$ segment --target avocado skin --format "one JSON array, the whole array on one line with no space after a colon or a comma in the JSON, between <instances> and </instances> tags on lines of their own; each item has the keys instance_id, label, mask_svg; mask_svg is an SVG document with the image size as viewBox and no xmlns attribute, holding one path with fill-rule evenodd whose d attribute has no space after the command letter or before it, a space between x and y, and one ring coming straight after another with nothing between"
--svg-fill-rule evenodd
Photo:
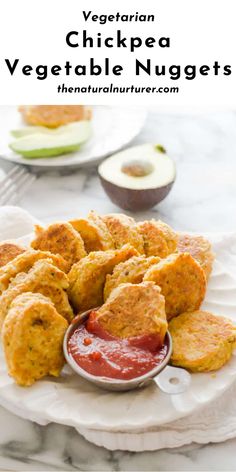
<instances>
[{"instance_id":1,"label":"avocado skin","mask_svg":"<svg viewBox=\"0 0 236 472\"><path fill-rule=\"evenodd\" d=\"M159 203L166 198L170 191L174 183L175 179L171 182L163 186L158 188L148 189L132 189L119 186L108 181L102 177L99 173L100 180L103 188L108 196L112 202L120 208L124 210L134 212L145 211L153 207Z\"/></svg>"},{"instance_id":2,"label":"avocado skin","mask_svg":"<svg viewBox=\"0 0 236 472\"><path fill-rule=\"evenodd\" d=\"M55 157L64 154L66 154L74 152L80 149L80 144L76 145L66 146L61 147L49 148L38 149L26 151L20 151L16 149L15 149L13 144L8 145L12 150L18 154L19 154L28 159L35 159L40 158Z\"/></svg>"}]
</instances>

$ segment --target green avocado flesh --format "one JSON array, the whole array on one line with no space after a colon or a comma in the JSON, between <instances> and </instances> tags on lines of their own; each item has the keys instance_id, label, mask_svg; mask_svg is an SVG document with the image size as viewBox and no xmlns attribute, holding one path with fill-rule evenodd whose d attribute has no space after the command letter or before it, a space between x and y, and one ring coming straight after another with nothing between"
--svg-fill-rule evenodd
<instances>
[{"instance_id":1,"label":"green avocado flesh","mask_svg":"<svg viewBox=\"0 0 236 472\"><path fill-rule=\"evenodd\" d=\"M75 151L80 149L80 145L70 145L72 146L67 146L55 148L47 148L37 149L29 151L20 151L22 152L15 151L13 148L11 149L20 154L24 157L28 159L44 158L49 157L56 157L65 154L75 152Z\"/></svg>"},{"instance_id":2,"label":"green avocado flesh","mask_svg":"<svg viewBox=\"0 0 236 472\"><path fill-rule=\"evenodd\" d=\"M91 135L91 123L88 121L80 121L82 122L72 123L50 131L48 128L38 127L26 127L21 129L24 130L24 134L18 134L18 138L9 145L12 150L17 153L28 159L39 158L54 157L76 151L80 148L81 144L87 141ZM22 130L14 130L14 135L15 135Z\"/></svg>"}]
</instances>

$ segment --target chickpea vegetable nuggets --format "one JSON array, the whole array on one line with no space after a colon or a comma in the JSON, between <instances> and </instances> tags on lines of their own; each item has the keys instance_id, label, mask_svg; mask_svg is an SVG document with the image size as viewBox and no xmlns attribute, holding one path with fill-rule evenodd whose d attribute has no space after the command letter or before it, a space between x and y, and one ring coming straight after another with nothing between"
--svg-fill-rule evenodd
<instances>
[{"instance_id":1,"label":"chickpea vegetable nuggets","mask_svg":"<svg viewBox=\"0 0 236 472\"><path fill-rule=\"evenodd\" d=\"M19 111L27 124L31 125L42 126L50 128L56 128L63 125L74 122L82 120L87 120L91 119L92 111L89 107L86 107L82 105L24 105L19 107Z\"/></svg>"},{"instance_id":2,"label":"chickpea vegetable nuggets","mask_svg":"<svg viewBox=\"0 0 236 472\"><path fill-rule=\"evenodd\" d=\"M102 217L102 218L106 225L111 235L115 245L117 249L121 248L124 244L130 243L140 254L144 254L143 240L142 236L138 230L134 219L126 215L122 214L109 214Z\"/></svg>"},{"instance_id":3,"label":"chickpea vegetable nuggets","mask_svg":"<svg viewBox=\"0 0 236 472\"><path fill-rule=\"evenodd\" d=\"M182 367L194 372L207 372L220 369L231 357L233 350L236 346L236 328L231 321L221 316L217 316L205 311L195 311L193 312L183 313L176 318L172 319L169 324L169 329L172 337L173 345L173 351L171 361L173 365Z\"/></svg>"},{"instance_id":4,"label":"chickpea vegetable nuggets","mask_svg":"<svg viewBox=\"0 0 236 472\"><path fill-rule=\"evenodd\" d=\"M61 271L46 260L40 260L32 267L28 273L19 273L11 282L7 290L5 290L0 298L0 327L1 327L13 300L21 293L28 292L40 293L51 299L59 313L69 321L71 321L73 317L73 312L68 300L66 290L69 284L67 276Z\"/></svg>"},{"instance_id":5,"label":"chickpea vegetable nuggets","mask_svg":"<svg viewBox=\"0 0 236 472\"><path fill-rule=\"evenodd\" d=\"M142 282L144 276L147 270L153 265L158 263L160 259L159 257L151 257L147 258L144 256L134 256L126 261L119 264L114 268L113 273L106 276L106 281L104 289L104 300L106 300L112 291L122 283L131 283L136 284Z\"/></svg>"},{"instance_id":6,"label":"chickpea vegetable nuggets","mask_svg":"<svg viewBox=\"0 0 236 472\"><path fill-rule=\"evenodd\" d=\"M59 376L64 364L63 341L67 326L71 324L66 336L64 346L69 365L69 343L73 337L74 361L82 368L102 377L113 378L119 369L124 371L119 379L126 378L126 374L134 367L134 378L139 378L139 366L144 364L151 373L154 356L156 365L166 354L172 365L187 369L191 372L210 372L221 368L231 357L236 344L236 326L226 318L200 310L206 293L207 281L211 274L214 258L210 242L203 236L177 232L160 220L153 219L137 222L126 214L114 213L102 216L91 210L87 217L73 219L68 222L57 222L44 227L35 225L35 235L29 248L24 248L10 240L0 243L0 332L8 371L18 385L28 386L48 375ZM230 293L225 291L223 272L216 267L206 302L221 301ZM233 283L227 308L230 314L233 306ZM173 353L167 335L168 328L173 342ZM82 319L80 315L88 310L86 317ZM213 300L216 289L219 296ZM219 258L221 264L221 252Z\"/></svg>"},{"instance_id":7,"label":"chickpea vegetable nuggets","mask_svg":"<svg viewBox=\"0 0 236 472\"><path fill-rule=\"evenodd\" d=\"M89 222L94 224L98 229L99 227L100 234L102 235L103 241L106 241L106 245L107 245L111 246L107 249L115 249L115 245L111 234L108 229L107 226L103 220L103 218L94 211L92 211L94 210L90 211L87 218Z\"/></svg>"},{"instance_id":8,"label":"chickpea vegetable nuggets","mask_svg":"<svg viewBox=\"0 0 236 472\"><path fill-rule=\"evenodd\" d=\"M165 298L167 319L169 320L173 317L177 316L186 311L193 311L199 308L204 298L206 290L206 279L204 271L191 255L187 253L177 254L172 254L165 259L162 259L158 264L151 267L146 273L144 277L144 281L154 281L160 288Z\"/></svg>"},{"instance_id":9,"label":"chickpea vegetable nuggets","mask_svg":"<svg viewBox=\"0 0 236 472\"><path fill-rule=\"evenodd\" d=\"M33 266L36 262L42 259L46 259L52 264L59 268L62 272L67 272L68 268L68 264L60 255L56 255L46 251L37 251L32 249L28 249L23 253L18 256L13 260L0 269L0 293L7 289L11 280L20 272L28 272Z\"/></svg>"},{"instance_id":10,"label":"chickpea vegetable nuggets","mask_svg":"<svg viewBox=\"0 0 236 472\"><path fill-rule=\"evenodd\" d=\"M85 248L87 253L94 251L114 249L114 245L111 237L104 223L102 222L105 227L105 229L98 225L94 222L87 219L79 219L70 221L70 223L76 231L78 231L84 242Z\"/></svg>"},{"instance_id":11,"label":"chickpea vegetable nuggets","mask_svg":"<svg viewBox=\"0 0 236 472\"><path fill-rule=\"evenodd\" d=\"M86 256L86 252L84 247L84 243L80 235L73 227L70 223L65 223L55 223L50 225L45 229L40 226L36 225L35 228L35 239L31 243L31 248L38 249L44 251L49 251L54 254L59 254L67 261L70 266L77 262L82 258Z\"/></svg>"},{"instance_id":12,"label":"chickpea vegetable nuggets","mask_svg":"<svg viewBox=\"0 0 236 472\"><path fill-rule=\"evenodd\" d=\"M68 276L70 284L69 291L69 298L74 308L77 312L81 312L91 308L97 307L103 303L103 292L106 276L107 274L111 273L116 265L124 261L137 254L137 251L130 245L124 245L120 250L115 250L91 252L89 255L73 266Z\"/></svg>"},{"instance_id":13,"label":"chickpea vegetable nuggets","mask_svg":"<svg viewBox=\"0 0 236 472\"><path fill-rule=\"evenodd\" d=\"M58 377L64 364L64 359L62 347L63 338L68 325L67 321L57 312L52 302L41 294L25 293L16 297L11 306L3 325L2 336L3 346L9 374L13 377L17 384L24 386L30 386L37 380L47 375Z\"/></svg>"},{"instance_id":14,"label":"chickpea vegetable nuggets","mask_svg":"<svg viewBox=\"0 0 236 472\"><path fill-rule=\"evenodd\" d=\"M27 250L26 249L16 244L8 242L2 242L4 243L0 243L0 268L6 265L6 264L14 259L19 255L25 252Z\"/></svg>"},{"instance_id":15,"label":"chickpea vegetable nuggets","mask_svg":"<svg viewBox=\"0 0 236 472\"><path fill-rule=\"evenodd\" d=\"M113 290L105 303L96 313L98 321L105 330L112 335L123 338L127 338L142 335L148 335L153 334L158 335L158 341L162 346L167 329L167 324L165 310L165 300L159 288L152 282L144 282L139 284L135 284L125 283Z\"/></svg>"},{"instance_id":16,"label":"chickpea vegetable nuggets","mask_svg":"<svg viewBox=\"0 0 236 472\"><path fill-rule=\"evenodd\" d=\"M201 236L184 234L183 234L179 234L178 244L177 248L179 252L187 252L191 254L193 258L197 260L203 269L206 275L207 281L211 273L214 259L214 255L212 251L210 242L205 238Z\"/></svg>"},{"instance_id":17,"label":"chickpea vegetable nuggets","mask_svg":"<svg viewBox=\"0 0 236 472\"><path fill-rule=\"evenodd\" d=\"M177 234L166 224L160 221L152 220L144 221L137 224L137 227L144 240L144 249L146 256L158 256L164 258L175 251L177 246Z\"/></svg>"}]
</instances>

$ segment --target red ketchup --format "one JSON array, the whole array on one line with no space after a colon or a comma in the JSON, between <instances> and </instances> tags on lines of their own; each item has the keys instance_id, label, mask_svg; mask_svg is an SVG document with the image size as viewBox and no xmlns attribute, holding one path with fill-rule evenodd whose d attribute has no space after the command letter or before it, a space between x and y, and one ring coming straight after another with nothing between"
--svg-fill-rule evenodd
<instances>
[{"instance_id":1,"label":"red ketchup","mask_svg":"<svg viewBox=\"0 0 236 472\"><path fill-rule=\"evenodd\" d=\"M160 364L166 356L168 351L168 346L167 342L160 346L160 340L157 335L144 335L127 339L123 339L112 336L103 329L96 319L96 314L91 311L88 321L78 326L72 333L68 341L68 351L75 361L82 369L95 376L112 379L129 380L139 377L149 372Z\"/></svg>"}]
</instances>

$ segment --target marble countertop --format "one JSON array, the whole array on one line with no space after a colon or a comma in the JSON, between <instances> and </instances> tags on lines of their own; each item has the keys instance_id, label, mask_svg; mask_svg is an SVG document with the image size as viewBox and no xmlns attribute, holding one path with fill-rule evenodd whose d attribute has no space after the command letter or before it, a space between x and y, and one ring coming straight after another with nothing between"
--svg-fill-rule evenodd
<instances>
[{"instance_id":1,"label":"marble countertop","mask_svg":"<svg viewBox=\"0 0 236 472\"><path fill-rule=\"evenodd\" d=\"M232 231L236 229L236 112L228 112L196 114L160 114L151 110L145 127L134 143L149 141L162 143L177 163L177 179L172 191L163 203L149 212L136 214L137 219L154 217L163 219L177 229L201 232L216 231ZM73 470L104 471L203 471L207 470L222 471L235 471L235 456L236 438L221 444L198 445L194 444L182 448L152 452L134 453L117 451L113 452L95 446L89 443L72 428L51 424L47 426L40 426L28 421L22 420L0 407L0 470L29 471ZM70 173L58 172L39 174L33 186L21 200L20 205L45 223L51 221L86 215L91 208L102 213L119 211L107 198L101 187L94 167Z\"/></svg>"}]
</instances>

